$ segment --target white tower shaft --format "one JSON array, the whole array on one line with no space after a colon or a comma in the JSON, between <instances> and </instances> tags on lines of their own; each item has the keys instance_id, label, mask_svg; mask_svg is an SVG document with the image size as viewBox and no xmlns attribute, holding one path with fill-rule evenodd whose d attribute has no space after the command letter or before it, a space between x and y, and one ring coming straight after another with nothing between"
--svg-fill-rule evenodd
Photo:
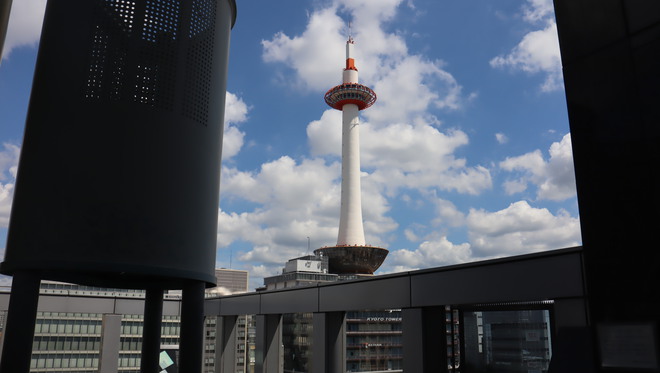
<instances>
[{"instance_id":1,"label":"white tower shaft","mask_svg":"<svg viewBox=\"0 0 660 373\"><path fill-rule=\"evenodd\" d=\"M342 175L340 219L337 245L353 245L362 246L366 244L364 234L362 215L361 196L360 167L359 110L358 105L349 103L342 106ZM354 66L352 55L353 42L349 39L346 46L346 68L343 72L343 83L358 83L358 73Z\"/></svg>"},{"instance_id":2,"label":"white tower shaft","mask_svg":"<svg viewBox=\"0 0 660 373\"><path fill-rule=\"evenodd\" d=\"M341 207L338 238L337 245L365 245L364 231L362 217L361 197L360 164L359 129L358 108L356 104L345 104L342 109L342 175L341 198Z\"/></svg>"}]
</instances>

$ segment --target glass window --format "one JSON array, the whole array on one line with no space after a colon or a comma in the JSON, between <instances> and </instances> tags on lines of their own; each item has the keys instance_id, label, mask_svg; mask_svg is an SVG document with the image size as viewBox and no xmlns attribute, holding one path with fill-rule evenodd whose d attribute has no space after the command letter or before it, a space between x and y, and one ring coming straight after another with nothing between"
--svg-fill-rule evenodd
<instances>
[{"instance_id":1,"label":"glass window","mask_svg":"<svg viewBox=\"0 0 660 373\"><path fill-rule=\"evenodd\" d=\"M551 355L551 349L550 332L551 328L549 311L542 309L535 310L490 310L463 312L463 321L466 366L477 369L486 370L505 365L510 367L511 371L547 371Z\"/></svg>"}]
</instances>

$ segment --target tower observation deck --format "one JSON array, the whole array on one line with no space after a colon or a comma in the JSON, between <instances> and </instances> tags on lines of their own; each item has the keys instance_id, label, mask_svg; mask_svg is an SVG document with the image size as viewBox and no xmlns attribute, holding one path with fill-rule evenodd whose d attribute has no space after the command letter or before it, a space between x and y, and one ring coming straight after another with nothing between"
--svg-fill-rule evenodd
<instances>
[{"instance_id":1,"label":"tower observation deck","mask_svg":"<svg viewBox=\"0 0 660 373\"><path fill-rule=\"evenodd\" d=\"M334 87L327 92L326 93L324 98L326 103L334 109L341 110L347 104L356 104L359 110L363 110L369 107L375 103L377 97L374 91L364 85L356 83L345 83Z\"/></svg>"},{"instance_id":2,"label":"tower observation deck","mask_svg":"<svg viewBox=\"0 0 660 373\"><path fill-rule=\"evenodd\" d=\"M376 93L368 87L358 83L358 73L353 56L353 40L350 36L346 44L346 66L343 72L343 79L342 84L336 86L327 91L324 96L325 102L331 107L342 112L342 177L340 221L337 246L326 247L315 250L316 254L329 257L329 272L339 274L373 274L380 266L386 257L389 251L383 248L367 245L365 241L362 217L360 177L359 123L358 113L374 104L377 98Z\"/></svg>"}]
</instances>

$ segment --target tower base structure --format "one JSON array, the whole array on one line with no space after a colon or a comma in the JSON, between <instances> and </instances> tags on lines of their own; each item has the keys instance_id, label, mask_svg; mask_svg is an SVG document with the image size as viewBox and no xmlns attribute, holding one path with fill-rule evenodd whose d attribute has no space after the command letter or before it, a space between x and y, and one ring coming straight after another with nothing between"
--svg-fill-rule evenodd
<instances>
[{"instance_id":1,"label":"tower base structure","mask_svg":"<svg viewBox=\"0 0 660 373\"><path fill-rule=\"evenodd\" d=\"M327 257L329 262L329 272L336 274L372 274L381 266L390 251L383 248L372 246L365 246L338 245L336 246L319 248L314 251L315 254Z\"/></svg>"}]
</instances>

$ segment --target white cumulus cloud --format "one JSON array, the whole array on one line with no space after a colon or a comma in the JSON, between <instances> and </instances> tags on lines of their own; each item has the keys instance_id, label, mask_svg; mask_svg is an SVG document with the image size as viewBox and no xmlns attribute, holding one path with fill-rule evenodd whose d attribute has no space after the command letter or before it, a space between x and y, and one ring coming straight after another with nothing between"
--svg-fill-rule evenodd
<instances>
[{"instance_id":1,"label":"white cumulus cloud","mask_svg":"<svg viewBox=\"0 0 660 373\"><path fill-rule=\"evenodd\" d=\"M553 16L552 2L547 0L528 0L528 4L523 8L523 17L527 22L545 25L542 29L532 31L523 36L522 40L507 54L498 56L490 60L490 65L495 68L508 68L534 74L539 73L544 74L546 78L541 87L541 91L548 92L563 88L563 81L559 43L557 33L557 26Z\"/></svg>"},{"instance_id":2,"label":"white cumulus cloud","mask_svg":"<svg viewBox=\"0 0 660 373\"><path fill-rule=\"evenodd\" d=\"M17 171L20 148L14 144L4 143L2 152L0 150L0 228L6 228L8 225L13 197L15 181Z\"/></svg>"},{"instance_id":3,"label":"white cumulus cloud","mask_svg":"<svg viewBox=\"0 0 660 373\"><path fill-rule=\"evenodd\" d=\"M505 191L509 194L514 194L526 190L529 183L536 185L536 198L543 199L561 201L575 196L576 190L571 141L570 133L564 136L561 141L553 143L550 147L549 152L550 157L546 162L540 150L535 151L514 157L509 157L499 163L499 167L506 171L514 172L519 177L508 180L504 183Z\"/></svg>"},{"instance_id":4,"label":"white cumulus cloud","mask_svg":"<svg viewBox=\"0 0 660 373\"><path fill-rule=\"evenodd\" d=\"M444 226L457 227L465 225L465 214L458 209L452 202L441 198L436 197L432 200L435 205L436 218L432 222L434 226Z\"/></svg>"},{"instance_id":5,"label":"white cumulus cloud","mask_svg":"<svg viewBox=\"0 0 660 373\"><path fill-rule=\"evenodd\" d=\"M528 0L528 3L523 6L523 18L530 23L543 22L547 21L547 19L553 16L554 10L553 0Z\"/></svg>"},{"instance_id":6,"label":"white cumulus cloud","mask_svg":"<svg viewBox=\"0 0 660 373\"><path fill-rule=\"evenodd\" d=\"M492 257L500 257L581 245L581 241L579 219L571 216L564 210L560 210L555 216L547 208L536 208L531 206L525 201L518 201L502 210L491 212L481 209L470 209L467 219L467 224L469 231L469 239L472 249L477 256Z\"/></svg>"},{"instance_id":7,"label":"white cumulus cloud","mask_svg":"<svg viewBox=\"0 0 660 373\"><path fill-rule=\"evenodd\" d=\"M302 86L316 90L326 89L339 77L343 63L344 48L343 38L345 26L343 21L336 13L336 7L330 7L312 13L305 31L300 36L290 37L282 32L277 33L272 39L262 41L263 49L263 59L267 62L281 62L295 70L295 83Z\"/></svg>"},{"instance_id":8,"label":"white cumulus cloud","mask_svg":"<svg viewBox=\"0 0 660 373\"><path fill-rule=\"evenodd\" d=\"M240 171L234 168L223 167L221 182L221 206L225 203L246 201L251 206L242 212L229 212L219 211L218 246L222 248L238 241L250 242L251 248L241 253L238 259L249 262L258 262L268 256L268 263L280 264L307 251L307 237L311 237L316 247L335 244L337 239L340 199L340 165L337 161L327 164L322 158L306 159L298 163L288 156L263 164L257 172ZM396 225L388 215L389 207L386 200L373 184L365 180L363 184L363 207L367 240L372 244L380 244L379 235L395 229Z\"/></svg>"},{"instance_id":9,"label":"white cumulus cloud","mask_svg":"<svg viewBox=\"0 0 660 373\"><path fill-rule=\"evenodd\" d=\"M460 109L465 99L462 95L462 88L451 74L443 69L444 62L440 61L431 61L417 55L403 56L385 67L380 69L381 75L374 83L373 87L378 95L378 104L365 113L365 117L375 123L400 122L435 122L438 120L428 114L429 110L434 108L451 110Z\"/></svg>"},{"instance_id":10,"label":"white cumulus cloud","mask_svg":"<svg viewBox=\"0 0 660 373\"><path fill-rule=\"evenodd\" d=\"M371 169L370 177L382 185L390 196L401 188L425 189L433 187L448 191L453 190L460 193L476 195L492 187L492 181L489 170L482 166L467 166L467 159L455 157L454 153L457 149L468 144L468 135L459 130L451 129L444 132L428 124L406 124L396 123L378 127L363 122L360 126L361 146L361 162L364 169ZM341 116L329 110L324 113L320 120L311 122L307 129L312 155L328 155L340 157L341 145Z\"/></svg>"},{"instance_id":11,"label":"white cumulus cloud","mask_svg":"<svg viewBox=\"0 0 660 373\"><path fill-rule=\"evenodd\" d=\"M248 119L248 106L243 100L236 95L230 92L226 92L224 127L222 157L223 161L227 161L239 153L244 143L245 133L237 127L238 124L244 122Z\"/></svg>"},{"instance_id":12,"label":"white cumulus cloud","mask_svg":"<svg viewBox=\"0 0 660 373\"><path fill-rule=\"evenodd\" d=\"M505 134L501 133L496 133L495 135L496 141L500 144L504 144L508 142L508 138Z\"/></svg>"},{"instance_id":13,"label":"white cumulus cloud","mask_svg":"<svg viewBox=\"0 0 660 373\"><path fill-rule=\"evenodd\" d=\"M425 268L455 264L466 262L472 260L472 251L469 243L455 244L449 241L445 235L434 239L422 242L417 249L413 250L403 249L391 252L386 261L387 268L391 268L393 272L397 272Z\"/></svg>"}]
</instances>

